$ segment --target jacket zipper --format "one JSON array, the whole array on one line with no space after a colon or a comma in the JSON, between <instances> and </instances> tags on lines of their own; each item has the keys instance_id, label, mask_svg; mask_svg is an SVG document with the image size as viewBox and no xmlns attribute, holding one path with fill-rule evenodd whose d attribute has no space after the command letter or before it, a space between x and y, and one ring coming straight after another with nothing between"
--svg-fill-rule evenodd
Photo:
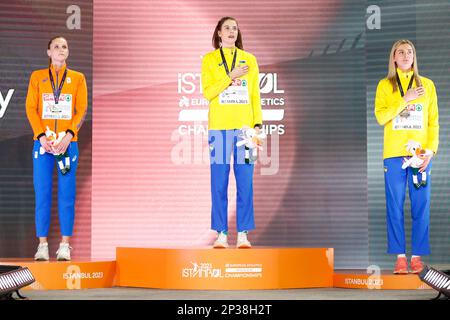
<instances>
[{"instance_id":1,"label":"jacket zipper","mask_svg":"<svg viewBox=\"0 0 450 320\"><path fill-rule=\"evenodd\" d=\"M55 88L59 88L59 72L56 72L55 70L56 76L56 81L57 79L56 83ZM58 130L57 132L57 119L55 119L55 129L54 131L57 135ZM58 102L54 101L56 102L54 103L59 103L59 100ZM59 95L58 98L59 99Z\"/></svg>"}]
</instances>

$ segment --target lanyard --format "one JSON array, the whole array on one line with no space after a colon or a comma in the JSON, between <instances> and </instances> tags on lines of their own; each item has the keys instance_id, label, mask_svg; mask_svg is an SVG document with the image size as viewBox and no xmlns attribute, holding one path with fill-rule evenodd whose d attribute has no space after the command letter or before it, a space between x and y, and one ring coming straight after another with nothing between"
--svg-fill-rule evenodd
<instances>
[{"instance_id":1,"label":"lanyard","mask_svg":"<svg viewBox=\"0 0 450 320\"><path fill-rule=\"evenodd\" d=\"M222 60L225 70L227 74L228 75L230 71L228 68L228 66L223 52L222 47L220 47L220 51L222 59ZM237 48L235 48L235 51L231 68L231 72L234 69L236 61L237 53Z\"/></svg>"},{"instance_id":2,"label":"lanyard","mask_svg":"<svg viewBox=\"0 0 450 320\"><path fill-rule=\"evenodd\" d=\"M67 68L66 68L62 79L57 91L55 89L55 85L53 76L51 71L49 67L49 73L50 81L51 83L54 96L55 104L58 104L59 100L59 97L66 78L67 72Z\"/></svg>"},{"instance_id":3,"label":"lanyard","mask_svg":"<svg viewBox=\"0 0 450 320\"><path fill-rule=\"evenodd\" d=\"M402 97L404 96L404 92L399 78L398 73L396 73L396 79L401 96ZM408 85L408 86L407 90L411 89L413 82L414 76L411 76L411 79Z\"/></svg>"}]
</instances>

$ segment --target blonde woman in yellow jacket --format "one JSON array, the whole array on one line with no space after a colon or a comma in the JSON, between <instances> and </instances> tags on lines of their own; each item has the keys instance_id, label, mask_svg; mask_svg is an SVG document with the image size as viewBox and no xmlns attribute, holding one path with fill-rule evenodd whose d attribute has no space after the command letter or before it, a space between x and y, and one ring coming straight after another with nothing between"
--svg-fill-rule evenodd
<instances>
[{"instance_id":1,"label":"blonde woman in yellow jacket","mask_svg":"<svg viewBox=\"0 0 450 320\"><path fill-rule=\"evenodd\" d=\"M439 139L438 107L436 90L433 81L419 75L415 46L408 40L400 40L394 43L390 55L388 76L380 81L377 88L375 102L375 115L378 123L384 127L384 147L383 151L387 218L388 253L397 255L397 261L394 268L394 274L401 274L408 273L408 268L406 252L403 209L407 184L411 203L412 229L412 245L411 272L418 273L424 268L421 256L430 254L429 235L429 220L431 185L430 173L432 165L431 159L438 149ZM412 167L402 168L403 163L413 155L407 151L406 146L410 140L420 143L421 147L429 151L424 155L419 155L423 163L419 169L420 173L425 172L422 179L419 183L414 183L413 177L414 173Z\"/></svg>"},{"instance_id":2,"label":"blonde woman in yellow jacket","mask_svg":"<svg viewBox=\"0 0 450 320\"><path fill-rule=\"evenodd\" d=\"M211 228L219 233L214 244L214 248L228 248L228 198L227 193L231 154L233 153L233 168L236 179L237 191L237 200L236 213L238 237L237 242L237 248L248 248L252 246L247 238L247 233L255 228L253 201L253 176L254 164L245 162L245 146L237 147L236 144L239 139L239 132L244 127L254 128L258 130L262 129L262 116L259 85L259 71L256 59L253 55L243 50L242 37L236 19L229 17L224 17L217 23L213 36L213 47L217 50L207 53L204 57L202 63L202 87L204 96L209 100L208 132L210 149L211 169L211 193L212 199Z\"/></svg>"}]
</instances>

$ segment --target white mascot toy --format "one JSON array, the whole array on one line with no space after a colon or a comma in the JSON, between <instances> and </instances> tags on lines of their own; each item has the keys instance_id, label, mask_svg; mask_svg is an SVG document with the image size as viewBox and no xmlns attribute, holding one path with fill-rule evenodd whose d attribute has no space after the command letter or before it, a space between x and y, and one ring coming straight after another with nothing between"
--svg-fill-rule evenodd
<instances>
[{"instance_id":1,"label":"white mascot toy","mask_svg":"<svg viewBox=\"0 0 450 320\"><path fill-rule=\"evenodd\" d=\"M70 171L70 158L68 152L66 151L67 152L63 153L57 155L55 154L56 159L60 170L63 175ZM55 146L59 144L66 134L65 132L59 132L58 135L47 126L46 129L45 134L48 140L52 146ZM45 151L41 146L40 149L40 153L42 156L45 152Z\"/></svg>"},{"instance_id":2,"label":"white mascot toy","mask_svg":"<svg viewBox=\"0 0 450 320\"><path fill-rule=\"evenodd\" d=\"M263 150L262 146L265 139L266 139L266 135L262 129L258 131L254 129L247 127L243 127L240 132L239 136L242 140L238 141L235 146L239 147L245 145L245 163L249 164L250 163L254 163L257 159L258 154L258 150Z\"/></svg>"},{"instance_id":3,"label":"white mascot toy","mask_svg":"<svg viewBox=\"0 0 450 320\"><path fill-rule=\"evenodd\" d=\"M418 177L419 169L425 161L418 156L421 155L426 156L434 154L431 150L426 149L422 149L420 143L415 141L409 140L405 146L407 151L413 155L409 159L405 157L405 161L402 166L402 169L406 169L407 167L411 167L413 174L413 181L414 185L417 189L422 186L426 186L427 180L427 174L425 171L421 173L421 181L419 184Z\"/></svg>"}]
</instances>

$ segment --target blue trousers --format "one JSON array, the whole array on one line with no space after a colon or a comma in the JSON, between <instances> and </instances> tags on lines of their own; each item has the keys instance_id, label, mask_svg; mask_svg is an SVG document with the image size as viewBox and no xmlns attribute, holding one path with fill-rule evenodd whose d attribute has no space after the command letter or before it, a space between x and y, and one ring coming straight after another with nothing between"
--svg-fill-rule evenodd
<instances>
[{"instance_id":1,"label":"blue trousers","mask_svg":"<svg viewBox=\"0 0 450 320\"><path fill-rule=\"evenodd\" d=\"M228 207L228 186L230 167L231 154L233 153L233 169L236 181L237 191L237 199L236 226L238 232L255 230L253 199L253 178L254 164L245 163L245 146L237 147L235 143L239 140L238 136L239 130L209 130L208 135L208 139L210 148L211 188L212 203L211 220L211 228L219 232L224 231L228 231L228 217L227 213Z\"/></svg>"},{"instance_id":2,"label":"blue trousers","mask_svg":"<svg viewBox=\"0 0 450 320\"><path fill-rule=\"evenodd\" d=\"M35 215L36 231L37 237L48 237L51 217L53 172L56 162L55 156L49 153L40 154L41 143L35 140L33 148L33 177L35 193ZM61 232L62 236L72 236L73 230L75 211L76 179L76 173L78 162L78 146L77 142L71 142L67 150L70 157L70 171L63 175L57 167L58 175L58 209Z\"/></svg>"},{"instance_id":3,"label":"blue trousers","mask_svg":"<svg viewBox=\"0 0 450 320\"><path fill-rule=\"evenodd\" d=\"M421 256L430 254L429 236L429 228L431 185L431 178L430 173L432 165L431 160L426 170L427 176L427 185L416 189L413 183L413 170L409 167L406 169L401 169L403 157L397 157L384 159L385 183L387 218L388 253L393 254L402 254L406 253L404 222L404 205L406 189L407 184L411 203L412 231L411 239L412 249L412 254ZM419 183L421 180L421 172L418 176Z\"/></svg>"}]
</instances>

